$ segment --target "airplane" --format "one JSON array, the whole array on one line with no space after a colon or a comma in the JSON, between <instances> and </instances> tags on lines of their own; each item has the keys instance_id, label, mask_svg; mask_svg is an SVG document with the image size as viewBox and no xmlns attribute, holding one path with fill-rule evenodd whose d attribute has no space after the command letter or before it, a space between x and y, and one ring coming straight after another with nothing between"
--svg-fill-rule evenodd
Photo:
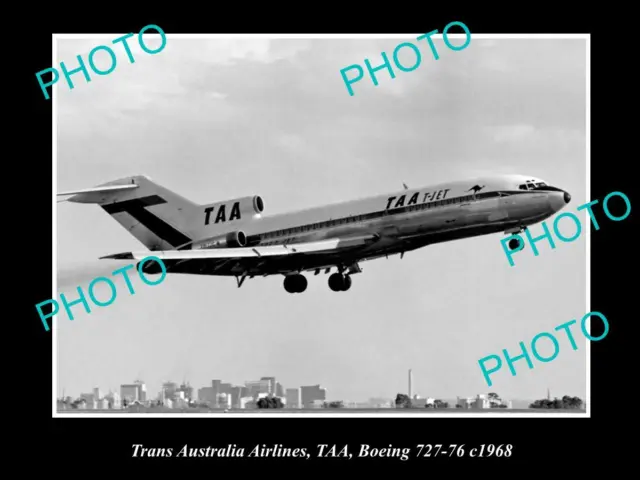
<instances>
[{"instance_id":1,"label":"airplane","mask_svg":"<svg viewBox=\"0 0 640 480\"><path fill-rule=\"evenodd\" d=\"M71 196L63 201L98 205L149 250L106 255L100 259L141 260L152 255L162 260L168 273L235 277L239 289L246 279L258 276L284 275L284 290L290 293L303 293L309 284L303 272L328 273L336 269L328 278L328 285L333 292L346 292L352 285L351 275L361 273L360 262L399 254L402 259L405 253L433 244L497 233L510 234L519 233L553 215L570 202L571 194L541 179L523 175L496 175L464 181L456 181L412 189L403 183L403 189L392 193L275 215L264 215L265 205L262 196L255 195L207 204L197 204L158 184L145 175L133 175L86 189L59 193L58 196ZM154 274L163 273L158 262L145 262L142 267L143 273ZM519 248L519 240L513 237L507 246L513 250Z\"/></svg>"}]
</instances>

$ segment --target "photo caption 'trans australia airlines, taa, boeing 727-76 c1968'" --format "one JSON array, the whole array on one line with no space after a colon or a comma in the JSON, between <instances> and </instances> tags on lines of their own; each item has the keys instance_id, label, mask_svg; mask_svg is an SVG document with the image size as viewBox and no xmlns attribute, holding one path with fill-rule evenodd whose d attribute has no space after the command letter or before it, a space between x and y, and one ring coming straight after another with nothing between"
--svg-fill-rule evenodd
<instances>
[{"instance_id":1,"label":"photo caption 'trans australia airlines, taa, boeing 727-76 c1968'","mask_svg":"<svg viewBox=\"0 0 640 480\"><path fill-rule=\"evenodd\" d=\"M498 175L464 181L449 182L416 189L406 187L399 192L270 216L264 215L264 200L258 195L199 205L155 183L148 176L138 175L119 179L88 189L59 193L68 202L97 204L143 244L149 251L123 253L100 257L104 259L142 260L151 254L163 261L168 274L184 274L234 276L240 288L247 277L284 275L284 289L290 293L301 293L307 289L307 280L302 272L329 273L333 268L337 269L328 279L329 287L336 292L347 291L352 285L351 275L361 272L359 262L411 251L431 244L495 233L513 234L522 232L530 225L543 221L562 209L572 199L569 193L540 179L521 175ZM161 273L160 265L149 261L142 267L145 274ZM515 238L509 241L509 249L520 248L519 240Z\"/></svg>"}]
</instances>

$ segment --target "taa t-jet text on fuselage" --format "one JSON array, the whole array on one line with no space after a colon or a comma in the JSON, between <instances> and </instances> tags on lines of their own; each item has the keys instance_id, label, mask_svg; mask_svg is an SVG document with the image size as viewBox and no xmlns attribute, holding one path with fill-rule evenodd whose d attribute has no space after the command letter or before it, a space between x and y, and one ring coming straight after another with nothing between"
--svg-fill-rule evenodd
<instances>
[{"instance_id":1,"label":"taa t-jet text on fuselage","mask_svg":"<svg viewBox=\"0 0 640 480\"><path fill-rule=\"evenodd\" d=\"M572 199L569 193L540 179L522 175L498 175L462 181L456 181L419 188L409 188L393 193L276 215L264 215L265 206L262 197L256 195L202 205L197 204L159 185L143 174L119 179L89 189L60 193L69 202L98 204L150 251L123 253L100 257L106 259L144 259L152 253L164 262L168 274L184 274L234 276L240 288L246 278L283 274L285 291L299 294L307 289L306 272L331 274L328 280L329 287L335 292L348 291L352 283L351 275L361 272L360 262L407 252L432 244L496 233L511 234L523 232L528 226L545 220L563 208ZM161 273L158 264L150 262L142 266L145 273ZM509 240L509 249L520 248L518 239Z\"/></svg>"}]
</instances>

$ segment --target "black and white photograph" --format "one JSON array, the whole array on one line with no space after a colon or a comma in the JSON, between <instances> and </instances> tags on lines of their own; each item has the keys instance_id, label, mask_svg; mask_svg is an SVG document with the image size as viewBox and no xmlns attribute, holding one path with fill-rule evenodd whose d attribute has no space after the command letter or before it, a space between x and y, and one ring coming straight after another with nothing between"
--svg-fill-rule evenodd
<instances>
[{"instance_id":1,"label":"black and white photograph","mask_svg":"<svg viewBox=\"0 0 640 480\"><path fill-rule=\"evenodd\" d=\"M115 34L54 34L54 67L66 63L73 89L63 73L49 91L53 113L53 246L54 316L40 315L53 340L53 417L60 417L429 417L590 416L590 344L580 320L591 311L588 257L593 222L583 205L591 201L589 150L589 34L532 35L467 34L455 25L444 40L441 25L432 26L440 31L427 39L405 34L254 35L145 33L142 45L137 33L128 39L129 56ZM106 50L96 51L91 68L88 55L98 45L109 45L117 57L116 67L107 75L112 60ZM625 204L619 198L610 200L611 215L622 216ZM612 223L599 207L593 211L603 231ZM78 55L83 58L91 81L79 70ZM593 315L585 325L601 321Z\"/></svg>"}]
</instances>

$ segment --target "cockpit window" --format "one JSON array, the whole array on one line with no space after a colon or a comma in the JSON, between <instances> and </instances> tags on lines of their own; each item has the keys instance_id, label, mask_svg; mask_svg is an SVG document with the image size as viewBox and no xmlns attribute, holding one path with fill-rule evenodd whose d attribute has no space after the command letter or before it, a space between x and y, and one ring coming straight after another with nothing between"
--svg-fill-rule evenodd
<instances>
[{"instance_id":1,"label":"cockpit window","mask_svg":"<svg viewBox=\"0 0 640 480\"><path fill-rule=\"evenodd\" d=\"M548 185L544 182L536 182L530 181L523 184L519 185L519 190L525 190L529 191L533 190L538 191L557 191L562 192L562 190L556 187Z\"/></svg>"},{"instance_id":2,"label":"cockpit window","mask_svg":"<svg viewBox=\"0 0 640 480\"><path fill-rule=\"evenodd\" d=\"M537 182L529 181L524 184L519 185L518 189L523 190L542 190L549 189L549 186L544 182Z\"/></svg>"}]
</instances>

